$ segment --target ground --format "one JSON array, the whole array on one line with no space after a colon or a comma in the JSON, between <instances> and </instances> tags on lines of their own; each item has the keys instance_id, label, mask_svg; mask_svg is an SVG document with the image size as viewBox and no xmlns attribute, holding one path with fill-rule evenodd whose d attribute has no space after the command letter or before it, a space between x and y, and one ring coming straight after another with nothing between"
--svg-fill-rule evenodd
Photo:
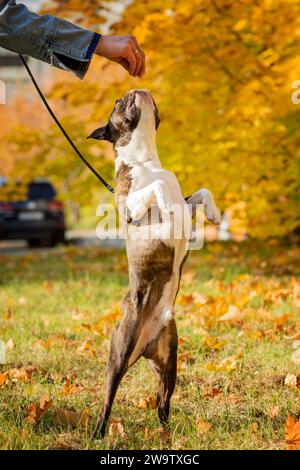
<instances>
[{"instance_id":1,"label":"ground","mask_svg":"<svg viewBox=\"0 0 300 470\"><path fill-rule=\"evenodd\" d=\"M47 253L31 252L24 255L0 255L0 338L7 346L7 365L0 365L0 449L279 449L286 449L285 424L289 416L297 417L300 411L300 390L292 380L284 380L289 373L296 377L300 367L292 357L295 338L300 339L300 320L299 247L289 246L274 241L269 243L210 244L200 251L191 253L185 268L176 306L180 344L177 387L173 398L169 432L161 433L154 405L156 382L148 365L143 358L128 372L121 385L112 411L110 431L104 440L89 442L89 434L98 409L99 400L103 398L105 366L108 354L110 334L120 315L121 300L127 290L127 266L124 252L94 248L61 247ZM49 399L51 407L44 413Z\"/></svg>"}]
</instances>

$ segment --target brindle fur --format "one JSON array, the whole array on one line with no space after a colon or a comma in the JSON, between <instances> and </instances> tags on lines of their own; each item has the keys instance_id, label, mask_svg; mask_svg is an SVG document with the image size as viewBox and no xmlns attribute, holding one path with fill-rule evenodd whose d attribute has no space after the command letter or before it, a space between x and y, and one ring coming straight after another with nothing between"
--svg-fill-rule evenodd
<instances>
[{"instance_id":1,"label":"brindle fur","mask_svg":"<svg viewBox=\"0 0 300 470\"><path fill-rule=\"evenodd\" d=\"M115 197L117 205L119 202L119 199L122 195L122 197L126 197L128 194L131 186L132 180L130 175L130 171L132 167L129 165L127 165L122 162L116 176L116 180Z\"/></svg>"}]
</instances>

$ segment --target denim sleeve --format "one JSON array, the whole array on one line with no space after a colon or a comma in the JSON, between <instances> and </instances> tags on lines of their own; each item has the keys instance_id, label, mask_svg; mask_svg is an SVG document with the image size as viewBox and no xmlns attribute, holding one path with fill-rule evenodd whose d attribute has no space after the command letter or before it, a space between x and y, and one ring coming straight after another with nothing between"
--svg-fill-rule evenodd
<instances>
[{"instance_id":1,"label":"denim sleeve","mask_svg":"<svg viewBox=\"0 0 300 470\"><path fill-rule=\"evenodd\" d=\"M82 79L87 71L91 60L100 39L101 35L84 29L68 21L49 15L38 15L29 11L25 5L17 4L15 0L0 0L0 46L14 52L30 56L48 63L59 68L73 72L77 76Z\"/></svg>"}]
</instances>

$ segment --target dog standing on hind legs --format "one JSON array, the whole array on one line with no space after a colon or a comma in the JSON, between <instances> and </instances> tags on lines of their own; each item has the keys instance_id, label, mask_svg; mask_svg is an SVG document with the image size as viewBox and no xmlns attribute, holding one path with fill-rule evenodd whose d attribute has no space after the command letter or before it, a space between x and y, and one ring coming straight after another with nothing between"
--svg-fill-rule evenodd
<instances>
[{"instance_id":1,"label":"dog standing on hind legs","mask_svg":"<svg viewBox=\"0 0 300 470\"><path fill-rule=\"evenodd\" d=\"M93 437L104 436L114 399L119 385L127 370L142 356L148 359L158 379L157 409L160 422L164 427L168 421L171 397L175 388L178 338L174 314L174 304L179 287L182 268L188 252L190 227L197 204L203 204L207 218L212 222L218 224L220 220L219 212L209 191L202 188L185 201L180 186L174 174L162 168L156 148L156 131L160 122L158 110L150 93L146 90L131 90L121 99L117 101L106 126L97 129L88 137L112 142L115 152L116 184L115 195L120 217L120 222L126 234L126 247L128 262L130 289L122 304L123 318L113 332L107 369L106 387L104 403L99 414ZM175 205L185 215L179 236L173 211Z\"/></svg>"}]
</instances>

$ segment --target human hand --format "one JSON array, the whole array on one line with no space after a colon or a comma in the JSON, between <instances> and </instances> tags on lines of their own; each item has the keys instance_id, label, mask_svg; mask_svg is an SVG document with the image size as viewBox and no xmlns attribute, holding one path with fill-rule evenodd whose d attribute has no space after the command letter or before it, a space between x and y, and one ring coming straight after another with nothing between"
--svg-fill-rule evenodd
<instances>
[{"instance_id":1,"label":"human hand","mask_svg":"<svg viewBox=\"0 0 300 470\"><path fill-rule=\"evenodd\" d=\"M130 75L142 77L145 73L145 55L134 36L124 35L106 36L102 35L96 50L96 55L102 56L123 66L128 71Z\"/></svg>"}]
</instances>

